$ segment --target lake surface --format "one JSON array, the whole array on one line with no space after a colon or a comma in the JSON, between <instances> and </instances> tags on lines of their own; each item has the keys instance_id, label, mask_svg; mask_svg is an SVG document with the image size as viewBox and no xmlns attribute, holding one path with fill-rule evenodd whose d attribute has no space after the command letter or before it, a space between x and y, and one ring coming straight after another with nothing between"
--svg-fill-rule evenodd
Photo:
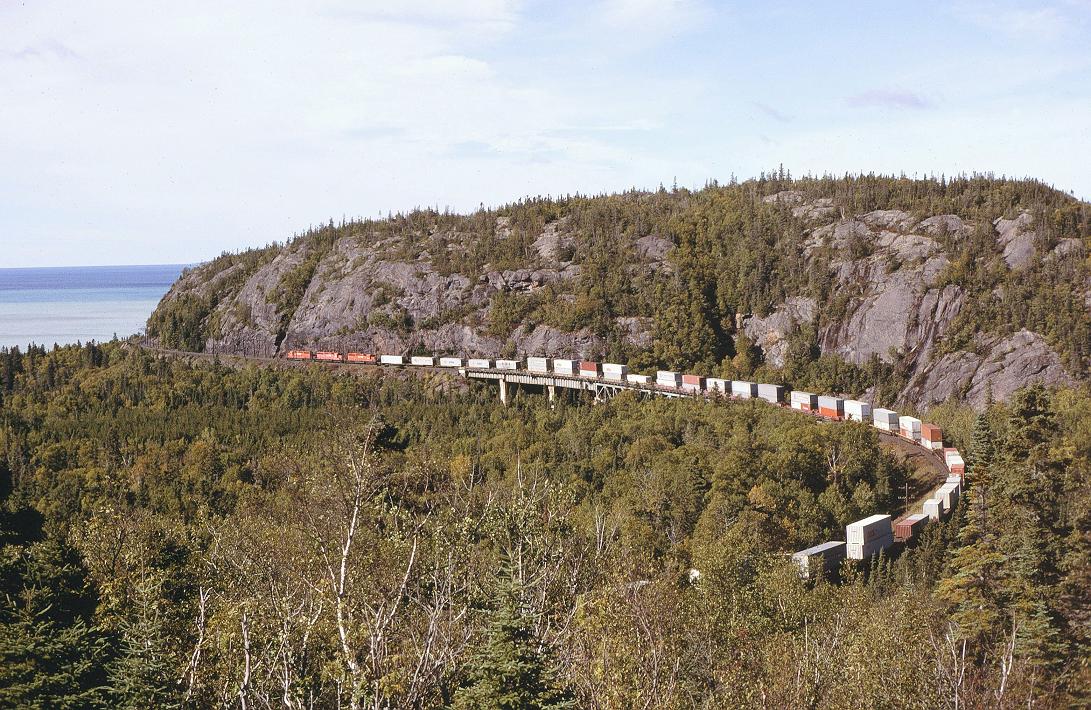
<instances>
[{"instance_id":1,"label":"lake surface","mask_svg":"<svg viewBox=\"0 0 1091 710\"><path fill-rule=\"evenodd\" d=\"M50 346L93 340L104 343L116 335L120 338L142 331L150 314L186 265L20 268L0 268L0 347L25 347L30 343Z\"/></svg>"}]
</instances>

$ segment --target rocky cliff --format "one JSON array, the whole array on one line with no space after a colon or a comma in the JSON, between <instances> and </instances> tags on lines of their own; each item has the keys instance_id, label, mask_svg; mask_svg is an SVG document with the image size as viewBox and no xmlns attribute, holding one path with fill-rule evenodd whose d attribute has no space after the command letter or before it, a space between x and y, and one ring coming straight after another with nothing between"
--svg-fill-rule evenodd
<instances>
[{"instance_id":1,"label":"rocky cliff","mask_svg":"<svg viewBox=\"0 0 1091 710\"><path fill-rule=\"evenodd\" d=\"M706 366L734 353L732 341L742 331L758 344L768 367L784 367L792 338L810 327L819 352L861 366L877 359L905 373L899 403L924 407L957 396L979 407L989 395L1001 400L1030 380L1068 384L1087 374L1080 353L1068 353L1032 315L1010 316L982 327L977 311L1013 298L1020 280L1065 273L1065 281L1049 288L1069 288L1087 319L1091 294L1085 236L1058 235L1029 204L967 215L900 209L846 210L845 200L810 189L767 189L763 195L751 184L751 205L739 209L756 211L776 262L807 275L769 275L780 289L746 290L716 281L753 279L753 271L702 262L686 235L692 228L737 250L744 235L733 227L685 226L694 212L704 219L718 208L702 193L642 193L513 207L462 217L423 212L386 221L333 225L245 257L228 255L186 273L171 289L149 322L149 333L168 343L187 327L199 335L188 344L196 349L273 353L296 347L473 354L526 353L596 357L625 355L649 365L671 359L658 344L673 326L682 331L694 325L683 316L672 326L662 303L692 287L696 272L717 291L707 301L724 312L708 317L720 345L710 345ZM759 239L745 256L761 261L763 245Z\"/></svg>"},{"instance_id":2,"label":"rocky cliff","mask_svg":"<svg viewBox=\"0 0 1091 710\"><path fill-rule=\"evenodd\" d=\"M898 399L924 408L956 396L979 408L990 395L1001 401L1024 385L1037 380L1049 384L1072 384L1075 380L1040 334L1025 328L1006 336L975 335L971 347L947 352L941 347L946 333L966 305L966 292L960 285L946 282L941 278L950 265L949 254L936 237L965 238L973 228L956 215L935 215L920 220L901 210L878 210L827 223L821 200L801 203L794 211L820 223L812 229L804 249L809 261L818 248L831 248L840 256L833 261L833 278L840 293L849 294L843 318L827 321L820 329L819 340L822 351L860 365L875 355L889 363L900 362L912 374L909 384ZM814 321L819 306L813 298L791 296L768 317L746 319L745 331L759 342L771 364L783 366L787 337L794 329ZM1035 258L1035 234L1029 213L1023 212L1013 220L998 219L995 225L998 246L1009 269L1022 270ZM855 238L867 254L850 258L849 242ZM1070 247L1072 255L1082 257L1083 243ZM765 199L785 199L784 192Z\"/></svg>"}]
</instances>

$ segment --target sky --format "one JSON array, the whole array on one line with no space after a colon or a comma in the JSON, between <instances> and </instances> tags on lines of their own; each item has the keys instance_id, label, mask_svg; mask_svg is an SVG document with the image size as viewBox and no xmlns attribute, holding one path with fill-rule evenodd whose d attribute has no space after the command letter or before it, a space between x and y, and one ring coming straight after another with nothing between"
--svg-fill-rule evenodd
<instances>
[{"instance_id":1,"label":"sky","mask_svg":"<svg viewBox=\"0 0 1091 710\"><path fill-rule=\"evenodd\" d=\"M708 2L700 0L480 0L187 2L0 0L0 267L199 262L227 252L282 240L332 218L373 217L425 205L467 212L533 195L606 192L751 177L782 165L794 174L864 172L934 175L978 172L1035 177L1087 200L1091 192L1091 0L1048 2Z\"/></svg>"}]
</instances>

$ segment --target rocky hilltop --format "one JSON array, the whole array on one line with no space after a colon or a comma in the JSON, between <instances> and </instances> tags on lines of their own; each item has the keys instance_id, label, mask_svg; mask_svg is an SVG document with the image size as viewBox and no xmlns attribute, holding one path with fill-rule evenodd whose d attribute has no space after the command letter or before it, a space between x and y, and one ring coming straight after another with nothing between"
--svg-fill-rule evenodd
<instances>
[{"instance_id":1,"label":"rocky hilltop","mask_svg":"<svg viewBox=\"0 0 1091 710\"><path fill-rule=\"evenodd\" d=\"M857 390L885 385L883 397L921 408L956 397L980 407L989 396L1002 400L1030 380L1067 384L1087 376L1089 346L1079 342L1091 332L1091 272L1087 263L1089 206L1039 184L978 178L947 182L880 179L790 181L781 177L691 192L683 190L527 202L465 216L422 211L385 220L326 225L281 245L222 257L184 273L149 320L149 334L171 347L271 354L293 347L494 355L535 353L589 357L622 357L645 366L701 366L740 376L759 368L798 385L838 370L832 359L870 374L827 383Z\"/></svg>"}]
</instances>

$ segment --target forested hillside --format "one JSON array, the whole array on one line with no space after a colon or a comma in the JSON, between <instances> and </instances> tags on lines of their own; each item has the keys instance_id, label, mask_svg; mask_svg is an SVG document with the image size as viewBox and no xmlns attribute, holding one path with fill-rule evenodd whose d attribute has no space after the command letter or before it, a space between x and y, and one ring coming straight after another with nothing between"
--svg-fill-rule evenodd
<instances>
[{"instance_id":1,"label":"forested hillside","mask_svg":"<svg viewBox=\"0 0 1091 710\"><path fill-rule=\"evenodd\" d=\"M125 344L0 353L0 706L7 707L829 707L1086 707L1091 694L1091 397L1084 389L1028 387L978 413L950 402L932 414L969 458L969 490L950 522L931 526L918 546L868 566L843 568L841 582L803 583L783 553L839 535L846 523L873 511L899 512L908 471L863 424L830 425L798 413L750 403L616 398L605 404L561 400L555 408L527 392L503 408L492 391L444 375L346 374L320 368L235 368L158 358Z\"/></svg>"},{"instance_id":2,"label":"forested hillside","mask_svg":"<svg viewBox=\"0 0 1091 710\"><path fill-rule=\"evenodd\" d=\"M741 183L591 197L536 198L464 216L424 209L379 220L331 222L281 244L216 259L183 275L148 321L148 334L170 348L273 354L295 346L405 353L432 352L466 355L531 354L616 358L642 367L699 368L707 374L755 378L852 395L867 394L884 403L923 408L954 398L982 409L990 398L1003 401L1029 380L1061 385L1087 379L1091 362L1091 206L1037 181L978 176L921 180L871 176L792 179L782 171Z\"/></svg>"}]
</instances>

